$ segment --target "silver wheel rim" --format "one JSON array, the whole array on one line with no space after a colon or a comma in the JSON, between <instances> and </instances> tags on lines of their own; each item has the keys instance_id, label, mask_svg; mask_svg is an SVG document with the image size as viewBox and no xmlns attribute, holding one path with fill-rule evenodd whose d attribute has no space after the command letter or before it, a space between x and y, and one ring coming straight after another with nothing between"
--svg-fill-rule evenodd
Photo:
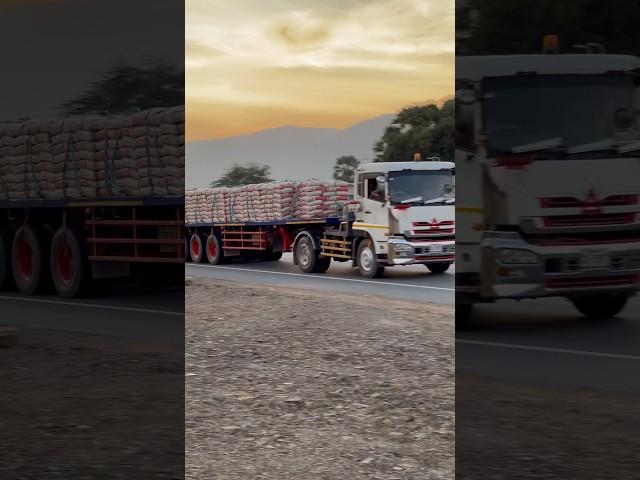
<instances>
[{"instance_id":1,"label":"silver wheel rim","mask_svg":"<svg viewBox=\"0 0 640 480\"><path fill-rule=\"evenodd\" d=\"M311 257L310 249L307 240L302 240L300 244L298 255L298 259L301 265L305 267L309 265Z\"/></svg>"},{"instance_id":2,"label":"silver wheel rim","mask_svg":"<svg viewBox=\"0 0 640 480\"><path fill-rule=\"evenodd\" d=\"M374 263L373 254L370 248L368 246L362 250L360 257L360 264L365 271L371 271Z\"/></svg>"}]
</instances>

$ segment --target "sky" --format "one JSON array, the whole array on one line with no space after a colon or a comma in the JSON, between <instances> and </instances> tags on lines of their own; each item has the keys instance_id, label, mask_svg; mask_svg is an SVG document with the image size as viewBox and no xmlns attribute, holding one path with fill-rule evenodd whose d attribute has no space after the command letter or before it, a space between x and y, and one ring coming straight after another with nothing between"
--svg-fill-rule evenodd
<instances>
[{"instance_id":1,"label":"sky","mask_svg":"<svg viewBox=\"0 0 640 480\"><path fill-rule=\"evenodd\" d=\"M0 44L0 57L3 63L0 78L0 121L28 116L35 119L48 118L59 114L61 105L67 100L74 98L102 75L116 61L123 60L129 63L145 63L149 57L182 68L184 61L184 25L183 20L184 4L182 0L69 0L0 0L0 30L3 40Z\"/></svg>"},{"instance_id":2,"label":"sky","mask_svg":"<svg viewBox=\"0 0 640 480\"><path fill-rule=\"evenodd\" d=\"M187 141L228 137L286 125L313 127L345 128L359 121L398 111L405 106L440 100L453 94L454 72L454 0L234 0L186 0L185 44Z\"/></svg>"}]
</instances>

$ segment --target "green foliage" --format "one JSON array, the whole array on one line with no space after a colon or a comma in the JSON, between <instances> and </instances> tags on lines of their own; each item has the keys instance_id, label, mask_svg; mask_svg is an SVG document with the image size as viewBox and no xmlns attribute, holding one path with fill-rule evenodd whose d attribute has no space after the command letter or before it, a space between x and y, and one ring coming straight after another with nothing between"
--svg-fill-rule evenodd
<instances>
[{"instance_id":1,"label":"green foliage","mask_svg":"<svg viewBox=\"0 0 640 480\"><path fill-rule=\"evenodd\" d=\"M454 147L452 134L454 127L454 100L448 100L440 107L433 104L403 109L385 131L381 140L375 145L376 161L412 161L415 153L420 153L423 159L437 155L443 161L449 161L453 160Z\"/></svg>"},{"instance_id":2,"label":"green foliage","mask_svg":"<svg viewBox=\"0 0 640 480\"><path fill-rule=\"evenodd\" d=\"M342 156L337 159L333 169L333 177L334 179L352 183L354 179L355 171L358 167L360 165L360 161L352 155L347 156Z\"/></svg>"},{"instance_id":3,"label":"green foliage","mask_svg":"<svg viewBox=\"0 0 640 480\"><path fill-rule=\"evenodd\" d=\"M456 40L456 47L461 54L508 54L512 53L533 54L541 52L543 36L547 34L558 34L561 53L579 52L571 46L591 42L603 44L610 53L621 53L636 54L640 53L640 2L633 0L611 0L607 1L595 0L539 0L535 1L515 0L471 0L467 7L456 12L456 30L468 30L470 37Z\"/></svg>"},{"instance_id":4,"label":"green foliage","mask_svg":"<svg viewBox=\"0 0 640 480\"><path fill-rule=\"evenodd\" d=\"M100 79L90 84L88 88L76 97L65 102L61 107L62 114L66 116L89 114L112 114L134 109L143 110L156 107L172 107L184 104L184 71L169 65L158 63L152 63L145 66L127 64L122 62L118 62L109 68Z\"/></svg>"},{"instance_id":5,"label":"green foliage","mask_svg":"<svg viewBox=\"0 0 640 480\"><path fill-rule=\"evenodd\" d=\"M268 166L262 166L255 164L248 164L243 166L236 163L227 170L221 178L211 183L211 187L229 187L246 185L251 184L264 183L272 181L271 174L271 168Z\"/></svg>"}]
</instances>

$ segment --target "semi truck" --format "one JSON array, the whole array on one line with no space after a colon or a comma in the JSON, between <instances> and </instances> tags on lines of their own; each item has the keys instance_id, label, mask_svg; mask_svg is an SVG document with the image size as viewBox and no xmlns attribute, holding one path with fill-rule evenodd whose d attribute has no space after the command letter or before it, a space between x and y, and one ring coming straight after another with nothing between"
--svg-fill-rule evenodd
<instances>
[{"instance_id":1,"label":"semi truck","mask_svg":"<svg viewBox=\"0 0 640 480\"><path fill-rule=\"evenodd\" d=\"M56 292L60 297L71 298L90 294L95 280L121 278L140 273L148 278L150 270L179 281L184 260L184 110L177 107L104 117L90 117L23 122L4 122L0 131L0 292L16 290L26 295ZM136 163L145 167L132 168ZM171 180L162 176L172 174Z\"/></svg>"},{"instance_id":2,"label":"semi truck","mask_svg":"<svg viewBox=\"0 0 640 480\"><path fill-rule=\"evenodd\" d=\"M235 259L279 260L284 252L293 252L293 262L305 273L325 273L332 261L349 262L366 278L382 277L387 266L422 264L435 274L446 272L455 260L455 225L454 221L455 185L455 171L453 162L427 161L381 162L362 165L355 172L353 197L337 214L323 218L301 220L293 218L264 221L187 223L185 244L190 262L204 261L216 265Z\"/></svg>"},{"instance_id":3,"label":"semi truck","mask_svg":"<svg viewBox=\"0 0 640 480\"><path fill-rule=\"evenodd\" d=\"M640 58L600 53L559 53L552 48L547 54L459 57L456 62L456 168L462 177L457 207L456 324L465 325L471 317L474 304L505 299L568 298L585 318L609 318L618 314L640 286L640 152L639 84Z\"/></svg>"}]
</instances>

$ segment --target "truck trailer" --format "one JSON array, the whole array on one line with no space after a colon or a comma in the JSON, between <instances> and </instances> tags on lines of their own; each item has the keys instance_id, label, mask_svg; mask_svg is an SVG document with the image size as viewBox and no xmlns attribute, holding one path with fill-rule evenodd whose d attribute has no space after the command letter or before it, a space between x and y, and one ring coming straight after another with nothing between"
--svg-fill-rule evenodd
<instances>
[{"instance_id":1,"label":"truck trailer","mask_svg":"<svg viewBox=\"0 0 640 480\"><path fill-rule=\"evenodd\" d=\"M205 261L216 266L232 259L279 260L284 252L293 252L293 261L304 273L325 273L332 261L349 262L366 278L381 277L388 266L421 264L436 274L446 272L455 258L455 224L454 219L455 187L455 171L453 162L425 161L405 162L371 163L360 166L355 173L353 199L343 203L333 215L320 218L285 218L262 221L187 222L185 244L188 260L196 263Z\"/></svg>"},{"instance_id":2,"label":"truck trailer","mask_svg":"<svg viewBox=\"0 0 640 480\"><path fill-rule=\"evenodd\" d=\"M0 291L17 290L26 296L54 290L62 297L76 297L89 293L94 280L126 277L138 271L156 269L180 279L175 273L184 259L184 109L177 107L169 109L158 109L104 117L95 116L43 121L7 122L0 125Z\"/></svg>"}]
</instances>

